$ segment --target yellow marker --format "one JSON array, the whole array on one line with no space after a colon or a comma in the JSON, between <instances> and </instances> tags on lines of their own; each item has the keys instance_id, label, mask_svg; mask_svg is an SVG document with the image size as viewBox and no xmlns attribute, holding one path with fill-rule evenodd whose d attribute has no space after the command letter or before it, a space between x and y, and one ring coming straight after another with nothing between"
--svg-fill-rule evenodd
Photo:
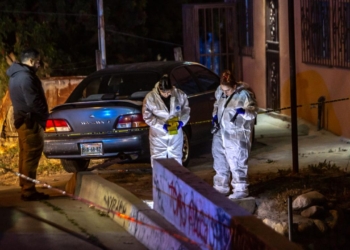
<instances>
[{"instance_id":1,"label":"yellow marker","mask_svg":"<svg viewBox=\"0 0 350 250\"><path fill-rule=\"evenodd\" d=\"M168 125L170 125L168 128L168 132L170 135L174 135L178 134L178 128L177 130L178 125L178 121L179 121L178 117L174 117L170 119L167 122Z\"/></svg>"}]
</instances>

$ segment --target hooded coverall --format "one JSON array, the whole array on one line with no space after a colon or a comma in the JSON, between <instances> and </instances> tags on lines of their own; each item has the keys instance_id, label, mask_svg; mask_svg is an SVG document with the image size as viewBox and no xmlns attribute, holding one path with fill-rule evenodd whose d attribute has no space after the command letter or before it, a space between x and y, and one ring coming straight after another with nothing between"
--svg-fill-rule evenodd
<instances>
[{"instance_id":1,"label":"hooded coverall","mask_svg":"<svg viewBox=\"0 0 350 250\"><path fill-rule=\"evenodd\" d=\"M230 178L230 171L232 175L232 179L231 183L233 191L229 198L236 198L237 194L248 196L248 182L247 178L248 166L248 161L251 145L251 138L254 121L256 117L256 102L253 93L248 90L247 84L243 83L239 83L231 99L227 104L227 108L224 108L226 101L230 98L225 96L219 85L215 93L216 100L214 104L213 116L217 115L220 126L220 130L213 135L212 152L214 160L214 169L216 173L213 179L214 188L221 193L225 194L229 194L230 190L229 184ZM238 108L243 108L246 113L237 115L235 120L231 121L235 115Z\"/></svg>"},{"instance_id":2,"label":"hooded coverall","mask_svg":"<svg viewBox=\"0 0 350 250\"><path fill-rule=\"evenodd\" d=\"M167 107L162 99L158 90L159 81L158 81L152 91L147 94L143 102L143 109L142 107L143 118L146 124L150 126L149 131L149 135L151 159L151 163L153 168L153 159L162 158L173 158L182 165L183 134L182 128L179 129L177 135L171 135L163 129L164 124L170 119L176 117L185 125L188 121L190 117L190 108L188 102L187 95L182 91L174 87L171 89L170 106L170 111Z\"/></svg>"}]
</instances>

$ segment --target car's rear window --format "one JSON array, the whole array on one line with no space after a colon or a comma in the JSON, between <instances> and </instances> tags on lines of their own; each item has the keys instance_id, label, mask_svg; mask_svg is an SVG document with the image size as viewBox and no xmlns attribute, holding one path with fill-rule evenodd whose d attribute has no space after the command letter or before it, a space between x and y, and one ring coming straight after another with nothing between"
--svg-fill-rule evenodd
<instances>
[{"instance_id":1,"label":"car's rear window","mask_svg":"<svg viewBox=\"0 0 350 250\"><path fill-rule=\"evenodd\" d=\"M87 78L82 81L76 88L72 93L66 102L74 102L95 101L107 99L121 99L125 98L142 99L148 92L152 90L154 86L159 79L159 74L152 72L133 72L132 74L128 73L129 74L123 73L109 74Z\"/></svg>"}]
</instances>

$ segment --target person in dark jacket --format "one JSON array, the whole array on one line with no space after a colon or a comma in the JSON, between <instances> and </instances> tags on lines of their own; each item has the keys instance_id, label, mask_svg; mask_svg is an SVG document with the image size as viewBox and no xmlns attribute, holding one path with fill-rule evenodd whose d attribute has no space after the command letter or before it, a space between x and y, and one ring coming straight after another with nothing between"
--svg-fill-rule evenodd
<instances>
[{"instance_id":1,"label":"person in dark jacket","mask_svg":"<svg viewBox=\"0 0 350 250\"><path fill-rule=\"evenodd\" d=\"M12 102L14 115L14 124L18 133L19 151L19 173L29 177L35 179L40 158L42 154L44 142L43 136L47 118L48 118L48 107L41 81L37 76L36 72L40 66L40 55L38 51L34 49L27 49L22 52L20 58L21 62L12 64L7 70L7 74L10 78L9 83L9 87L10 97ZM33 182L20 177L21 195L21 199L27 201L49 199L48 195L37 191Z\"/></svg>"}]
</instances>

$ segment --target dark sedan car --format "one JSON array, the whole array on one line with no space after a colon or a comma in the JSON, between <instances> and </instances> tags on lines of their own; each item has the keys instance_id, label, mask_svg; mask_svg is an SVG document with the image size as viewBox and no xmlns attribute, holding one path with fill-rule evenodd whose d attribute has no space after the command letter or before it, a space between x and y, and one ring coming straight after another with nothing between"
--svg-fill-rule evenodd
<instances>
[{"instance_id":1,"label":"dark sedan car","mask_svg":"<svg viewBox=\"0 0 350 250\"><path fill-rule=\"evenodd\" d=\"M215 90L219 84L219 77L210 70L200 64L192 62L147 62L112 66L94 73L85 78L73 91L65 103L52 109L46 127L44 145L44 153L47 158L61 159L62 165L67 172L75 172L85 170L88 166L91 159L103 158L126 157L132 160L149 157L149 151L148 128L142 117L142 102L146 94L153 89L155 84L163 74L168 74L173 85L182 90L188 95L191 112L190 121L184 128L183 165L188 164L191 147L197 143L202 142L211 138L210 130Z\"/></svg>"}]
</instances>

